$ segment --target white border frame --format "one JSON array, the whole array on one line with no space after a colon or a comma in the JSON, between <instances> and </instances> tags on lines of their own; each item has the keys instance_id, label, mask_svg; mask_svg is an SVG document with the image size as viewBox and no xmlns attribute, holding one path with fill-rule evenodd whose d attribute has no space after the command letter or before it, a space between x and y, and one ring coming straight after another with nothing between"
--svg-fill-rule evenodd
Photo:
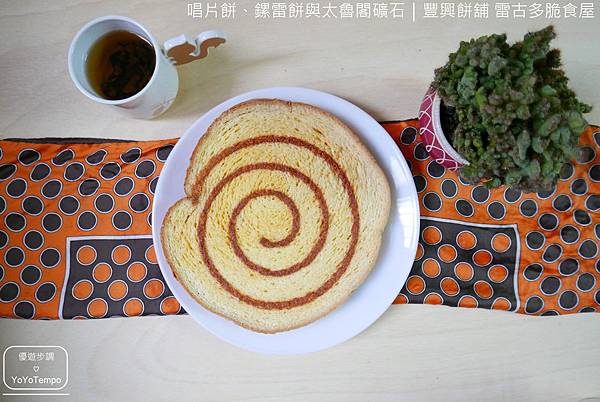
<instances>
[{"instance_id":1,"label":"white border frame","mask_svg":"<svg viewBox=\"0 0 600 402\"><path fill-rule=\"evenodd\" d=\"M68 353L64 347L56 345L12 345L7 347L3 353L2 363L3 377L3 382L6 387L11 390L16 391L47 391L51 390L56 391L61 390L67 386L69 377L68 373L69 373ZM65 383L59 388L14 388L9 386L6 382L6 378L5 359L7 351L13 348L19 348L17 347L26 348L56 348L60 349L64 351L66 360Z\"/></svg>"}]
</instances>

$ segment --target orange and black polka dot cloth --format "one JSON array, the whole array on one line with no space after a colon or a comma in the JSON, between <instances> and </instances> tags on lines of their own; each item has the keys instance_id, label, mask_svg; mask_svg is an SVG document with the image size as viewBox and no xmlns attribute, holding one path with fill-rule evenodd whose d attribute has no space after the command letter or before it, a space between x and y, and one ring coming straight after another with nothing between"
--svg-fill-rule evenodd
<instances>
[{"instance_id":1,"label":"orange and black polka dot cloth","mask_svg":"<svg viewBox=\"0 0 600 402\"><path fill-rule=\"evenodd\" d=\"M600 259L599 255L600 233L600 127L589 127L580 139L581 151L577 160L563 166L560 180L554 191L527 194L504 187L490 190L483 186L474 186L463 183L455 172L447 170L429 158L419 137L417 122L408 121L386 125L387 130L397 143L410 165L420 202L421 220L421 232L416 258L410 276L395 303L423 303L505 310L528 314L547 315L600 311Z\"/></svg>"},{"instance_id":2,"label":"orange and black polka dot cloth","mask_svg":"<svg viewBox=\"0 0 600 402\"><path fill-rule=\"evenodd\" d=\"M81 142L41 140L34 142L0 141L0 316L42 319L100 318L114 316L176 314L183 311L161 276L151 238L151 205L159 174L176 140L140 142Z\"/></svg>"},{"instance_id":3,"label":"orange and black polka dot cloth","mask_svg":"<svg viewBox=\"0 0 600 402\"><path fill-rule=\"evenodd\" d=\"M27 141L0 140L0 317L32 319L77 319L125 316L180 314L183 310L166 285L158 267L151 237L151 205L159 174L176 140L138 142L60 139ZM505 310L537 315L600 311L600 184L600 128L590 127L582 137L582 151L577 161L565 166L557 189L547 193L527 194L504 188L491 190L462 183L456 173L445 169L429 158L419 137L416 120L383 124L400 148L412 170L421 206L421 232L416 259L407 282L395 302L440 304Z\"/></svg>"}]
</instances>

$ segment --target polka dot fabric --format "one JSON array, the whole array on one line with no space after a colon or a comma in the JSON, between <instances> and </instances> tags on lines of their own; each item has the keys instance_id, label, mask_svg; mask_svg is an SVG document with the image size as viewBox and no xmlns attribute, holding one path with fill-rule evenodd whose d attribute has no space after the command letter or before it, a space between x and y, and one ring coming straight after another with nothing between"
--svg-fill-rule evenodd
<instances>
[{"instance_id":1,"label":"polka dot fabric","mask_svg":"<svg viewBox=\"0 0 600 402\"><path fill-rule=\"evenodd\" d=\"M491 190L483 186L473 186L462 182L456 173L445 169L430 158L421 142L416 121L405 121L383 125L399 146L411 167L421 206L421 235L415 263L407 283L397 298L395 303L426 303L465 307L478 307L514 311L527 314L548 315L600 311L600 184L600 128L590 126L581 138L581 151L576 159L563 167L560 181L554 191L528 194L503 187Z\"/></svg>"},{"instance_id":2,"label":"polka dot fabric","mask_svg":"<svg viewBox=\"0 0 600 402\"><path fill-rule=\"evenodd\" d=\"M517 231L514 225L476 225L466 226L462 222L445 219L422 217L421 222L421 234L419 247L414 266L403 292L409 302L443 304L458 306L492 308L514 310L519 306L515 290L518 243Z\"/></svg>"},{"instance_id":3,"label":"polka dot fabric","mask_svg":"<svg viewBox=\"0 0 600 402\"><path fill-rule=\"evenodd\" d=\"M89 318L181 313L182 309L167 287L158 267L151 239L151 205L159 173L175 141L70 143L60 140L54 143L42 140L34 142L0 141L0 316L30 319Z\"/></svg>"},{"instance_id":4,"label":"polka dot fabric","mask_svg":"<svg viewBox=\"0 0 600 402\"><path fill-rule=\"evenodd\" d=\"M144 235L125 238L117 237L68 239L68 246L70 261L67 283L63 296L62 318L100 318L108 316L133 316L138 315L179 313L179 308L174 311L167 307L172 296L165 284L157 264L151 236Z\"/></svg>"},{"instance_id":5,"label":"polka dot fabric","mask_svg":"<svg viewBox=\"0 0 600 402\"><path fill-rule=\"evenodd\" d=\"M54 143L42 140L34 142L0 141L0 316L31 319L81 319L158 314L179 314L184 312L162 279L151 240L151 205L159 174L176 140L137 142ZM395 303L422 303L504 310L537 315L550 315L600 311L600 128L590 127L582 138L582 149L577 159L564 167L556 190L546 193L528 194L504 188L491 190L463 183L454 172L446 170L429 157L421 141L416 120L383 124L397 143L411 167L421 206L421 234L413 269Z\"/></svg>"}]
</instances>

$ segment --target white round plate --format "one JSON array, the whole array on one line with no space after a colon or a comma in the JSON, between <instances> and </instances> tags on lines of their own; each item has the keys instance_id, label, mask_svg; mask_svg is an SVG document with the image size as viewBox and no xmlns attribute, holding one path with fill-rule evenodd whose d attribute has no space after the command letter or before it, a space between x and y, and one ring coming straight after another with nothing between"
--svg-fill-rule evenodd
<instances>
[{"instance_id":1,"label":"white round plate","mask_svg":"<svg viewBox=\"0 0 600 402\"><path fill-rule=\"evenodd\" d=\"M405 159L392 139L379 123L361 109L347 101L327 93L303 88L285 88L281 87L257 90L240 95L222 103L206 113L189 128L174 147L160 175L154 199L152 216L153 238L157 258L163 275L169 287L184 309L203 327L220 338L238 347L258 352L277 354L298 354L318 351L341 343L357 335L378 319L391 304L402 288L409 274L416 252L419 229L419 211L418 200L412 176ZM343 121L358 135L373 154L386 174L392 190L392 208L377 262L367 279L341 307L326 316L304 327L276 334L261 334L243 328L207 310L195 301L175 278L164 255L160 237L160 229L167 210L178 200L185 197L184 188L185 173L192 153L198 141L212 122L223 112L241 102L258 98L274 98L302 102L316 106L335 115Z\"/></svg>"}]
</instances>

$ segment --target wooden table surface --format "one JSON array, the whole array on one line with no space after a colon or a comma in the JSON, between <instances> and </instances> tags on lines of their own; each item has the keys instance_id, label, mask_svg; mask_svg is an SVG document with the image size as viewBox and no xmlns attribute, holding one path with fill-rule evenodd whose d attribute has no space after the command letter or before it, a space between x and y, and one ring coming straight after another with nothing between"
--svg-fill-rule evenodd
<instances>
[{"instance_id":1,"label":"wooden table surface","mask_svg":"<svg viewBox=\"0 0 600 402\"><path fill-rule=\"evenodd\" d=\"M428 20L421 18L400 20L254 20L254 1L237 1L249 14L241 12L235 20L204 20L187 17L187 1L3 1L0 5L0 137L91 137L145 139L177 137L208 108L244 91L270 86L304 86L337 94L359 105L380 121L414 117L435 68L444 63L448 53L456 49L459 41L484 33L507 31L511 40L547 24L548 20ZM600 396L600 314L540 318L493 311L412 305L391 307L373 326L355 338L330 350L298 357L272 357L239 350L210 335L186 316L53 322L0 321L0 348L16 344L53 344L65 346L70 356L69 400L133 401L138 400L266 401L441 400L542 400L573 401ZM66 58L69 41L86 21L105 14L123 14L142 22L160 41L183 33L192 35L206 29L221 28L229 34L230 42L215 51L207 60L180 67L180 94L170 111L155 121L131 120L92 102L76 91L68 76ZM563 58L572 86L583 100L596 106L588 119L600 125L600 15L590 20L556 20L559 37L555 44L563 49ZM23 401L28 397L5 397Z\"/></svg>"}]
</instances>

